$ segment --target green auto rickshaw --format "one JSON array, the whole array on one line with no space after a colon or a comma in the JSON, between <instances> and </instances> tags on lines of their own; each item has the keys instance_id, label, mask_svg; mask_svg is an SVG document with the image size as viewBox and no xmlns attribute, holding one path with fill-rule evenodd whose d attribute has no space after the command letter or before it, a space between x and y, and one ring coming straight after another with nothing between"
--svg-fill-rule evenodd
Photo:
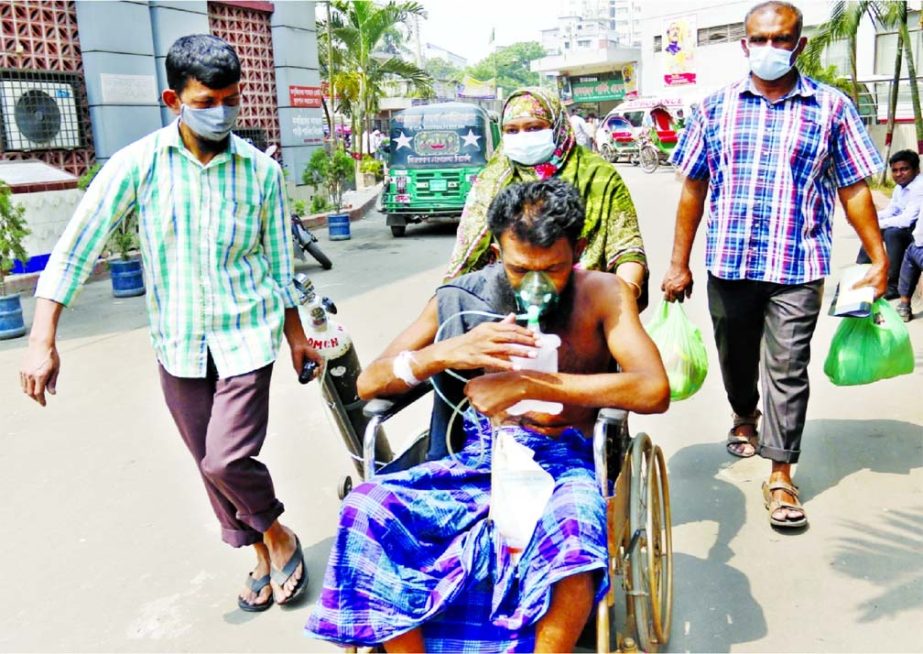
<instances>
[{"instance_id":1,"label":"green auto rickshaw","mask_svg":"<svg viewBox=\"0 0 923 654\"><path fill-rule=\"evenodd\" d=\"M475 105L457 102L416 106L399 112L391 120L388 146L389 166L382 203L392 234L396 237L404 236L408 224L434 219L459 219L469 191L476 177L500 142L499 123L483 109Z\"/></svg>"}]
</instances>

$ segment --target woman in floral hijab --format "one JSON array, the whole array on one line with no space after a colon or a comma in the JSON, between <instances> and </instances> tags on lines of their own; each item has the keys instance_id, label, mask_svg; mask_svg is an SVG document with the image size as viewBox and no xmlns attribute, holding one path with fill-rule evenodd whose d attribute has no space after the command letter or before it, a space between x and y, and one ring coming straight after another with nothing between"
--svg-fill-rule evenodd
<instances>
[{"instance_id":1,"label":"woman in floral hijab","mask_svg":"<svg viewBox=\"0 0 923 654\"><path fill-rule=\"evenodd\" d=\"M565 111L556 95L540 88L525 88L515 91L507 100L502 111L501 126L505 143L497 150L478 177L467 199L458 230L457 240L446 276L447 280L481 268L491 262L490 238L487 226L487 209L497 193L507 185L557 176L575 185L582 198L587 211L583 235L587 243L579 264L587 269L615 272L635 289L637 296L641 296L647 277L646 258L634 206L627 188L612 165L599 156L575 144L575 137ZM533 137L543 130L550 130L551 141L544 153ZM536 163L521 163L535 158L519 147L519 141L529 139L532 153L544 159Z\"/></svg>"}]
</instances>

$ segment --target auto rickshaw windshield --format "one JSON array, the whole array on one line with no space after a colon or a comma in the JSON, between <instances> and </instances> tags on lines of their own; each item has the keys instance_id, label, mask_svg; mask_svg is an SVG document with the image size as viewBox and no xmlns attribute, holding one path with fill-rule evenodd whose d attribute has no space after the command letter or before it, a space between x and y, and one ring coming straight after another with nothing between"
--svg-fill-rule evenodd
<instances>
[{"instance_id":1,"label":"auto rickshaw windshield","mask_svg":"<svg viewBox=\"0 0 923 654\"><path fill-rule=\"evenodd\" d=\"M447 168L484 165L492 152L490 126L487 114L481 108L460 103L452 103L447 105L417 107L403 111L391 120L390 131L390 168L402 167L411 168Z\"/></svg>"}]
</instances>

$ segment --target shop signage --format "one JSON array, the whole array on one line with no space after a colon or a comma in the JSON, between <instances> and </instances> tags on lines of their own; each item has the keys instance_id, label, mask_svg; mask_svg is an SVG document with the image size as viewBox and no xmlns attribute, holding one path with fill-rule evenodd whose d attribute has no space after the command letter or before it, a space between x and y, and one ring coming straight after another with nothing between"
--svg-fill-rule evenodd
<instances>
[{"instance_id":1,"label":"shop signage","mask_svg":"<svg viewBox=\"0 0 923 654\"><path fill-rule=\"evenodd\" d=\"M572 98L575 103L610 101L623 99L626 93L625 86L621 78L615 79L589 80L586 78L575 78L571 84Z\"/></svg>"}]
</instances>

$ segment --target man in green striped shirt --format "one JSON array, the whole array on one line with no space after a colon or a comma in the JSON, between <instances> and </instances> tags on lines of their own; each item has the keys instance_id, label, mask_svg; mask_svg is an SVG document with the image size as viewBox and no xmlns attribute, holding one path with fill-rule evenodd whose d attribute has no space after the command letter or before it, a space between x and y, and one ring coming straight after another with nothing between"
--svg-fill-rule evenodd
<instances>
[{"instance_id":1,"label":"man in green striped shirt","mask_svg":"<svg viewBox=\"0 0 923 654\"><path fill-rule=\"evenodd\" d=\"M44 407L45 391L54 395L60 364L55 342L60 310L71 303L111 234L132 212L137 213L152 340L167 405L197 464L226 542L236 547L254 545L258 560L237 603L245 611L262 611L275 603L288 603L308 585L300 545L293 532L278 521L284 507L275 495L268 469L255 458L265 439L270 378L283 333L287 339L296 373L310 360L322 362L305 337L291 287L293 271L289 215L281 168L269 157L231 133L240 105L240 62L229 44L211 35L191 35L174 42L166 59L168 85L162 99L179 117L177 121L117 152L96 176L52 254L36 290L37 301L29 347L20 375L23 391Z\"/></svg>"}]
</instances>

